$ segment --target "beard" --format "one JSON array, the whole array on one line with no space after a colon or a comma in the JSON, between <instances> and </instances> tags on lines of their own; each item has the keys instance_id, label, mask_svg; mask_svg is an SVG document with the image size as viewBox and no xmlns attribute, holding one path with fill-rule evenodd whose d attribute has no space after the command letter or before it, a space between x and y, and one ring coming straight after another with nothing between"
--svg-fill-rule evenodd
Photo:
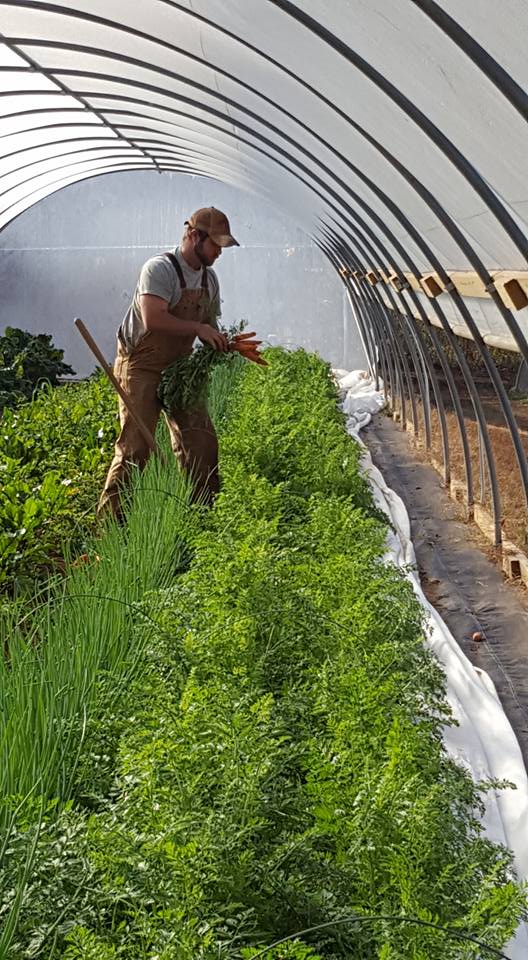
<instances>
[{"instance_id":1,"label":"beard","mask_svg":"<svg viewBox=\"0 0 528 960\"><path fill-rule=\"evenodd\" d=\"M201 241L195 246L194 251L200 262L204 267L211 267L217 257L210 257L206 255L203 249L203 241Z\"/></svg>"}]
</instances>

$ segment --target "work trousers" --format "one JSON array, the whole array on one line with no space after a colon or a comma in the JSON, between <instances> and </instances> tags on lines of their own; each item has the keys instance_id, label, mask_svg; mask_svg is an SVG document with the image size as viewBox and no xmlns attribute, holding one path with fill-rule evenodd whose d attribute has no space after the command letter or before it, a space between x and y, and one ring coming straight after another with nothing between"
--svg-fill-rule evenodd
<instances>
[{"instance_id":1,"label":"work trousers","mask_svg":"<svg viewBox=\"0 0 528 960\"><path fill-rule=\"evenodd\" d=\"M212 421L204 407L183 411L176 411L170 416L165 413L173 451L181 466L190 476L193 483L193 499L210 504L219 490L218 457L218 442ZM120 497L133 469L145 467L151 450L119 397L119 413L121 428L115 447L115 451L98 507L98 517L112 511L115 516L120 516ZM125 355L118 355L114 368L115 375L141 418L154 436L162 405L156 396L161 373L143 368Z\"/></svg>"}]
</instances>

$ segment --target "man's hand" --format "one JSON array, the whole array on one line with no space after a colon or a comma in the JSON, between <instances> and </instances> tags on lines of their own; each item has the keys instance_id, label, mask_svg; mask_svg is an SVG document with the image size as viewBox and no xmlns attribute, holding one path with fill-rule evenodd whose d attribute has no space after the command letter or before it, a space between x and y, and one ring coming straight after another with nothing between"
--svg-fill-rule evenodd
<instances>
[{"instance_id":1,"label":"man's hand","mask_svg":"<svg viewBox=\"0 0 528 960\"><path fill-rule=\"evenodd\" d=\"M207 343L218 351L226 352L229 350L227 337L221 332L206 324L200 324L198 336L202 343Z\"/></svg>"}]
</instances>

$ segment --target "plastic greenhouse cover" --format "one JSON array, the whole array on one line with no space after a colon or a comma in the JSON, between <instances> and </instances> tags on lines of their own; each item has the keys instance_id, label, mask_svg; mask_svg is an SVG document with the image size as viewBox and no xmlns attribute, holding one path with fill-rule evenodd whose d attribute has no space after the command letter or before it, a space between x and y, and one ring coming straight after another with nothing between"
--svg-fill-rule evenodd
<instances>
[{"instance_id":1,"label":"plastic greenhouse cover","mask_svg":"<svg viewBox=\"0 0 528 960\"><path fill-rule=\"evenodd\" d=\"M0 0L3 39L0 43L0 178L0 227L41 198L75 180L121 168L189 171L216 178L273 200L316 240L325 244L326 230L359 251L358 216L381 238L394 266L402 259L369 213L371 209L404 245L422 271L432 269L427 254L410 239L405 224L387 208L387 197L413 224L446 269L470 269L469 257L430 206L434 200L446 211L488 269L523 270L527 245L511 232L528 222L528 192L525 169L528 141L526 118L482 68L483 57L494 57L502 76L521 89L528 79L524 40L528 26L528 8L522 0L482 0L477 6L468 0L389 0L229 0L147 0L133 5L127 0ZM435 20L435 10L451 16L482 48L476 55L479 65ZM486 318L486 331L503 335L496 310ZM103 136L117 141L106 154L93 151ZM65 144L62 152L44 153L53 142ZM489 205L496 204L504 222L500 223ZM413 178L430 194L418 194Z\"/></svg>"},{"instance_id":2,"label":"plastic greenhouse cover","mask_svg":"<svg viewBox=\"0 0 528 960\"><path fill-rule=\"evenodd\" d=\"M300 84L221 31L228 30L242 41L253 45L309 83L316 81L317 91L375 135L382 131L392 150L418 175L429 179L435 191L446 174L446 207L463 220L484 213L482 202L412 123L402 121L402 111L370 80L317 37L272 4L249 0L233 0L228 5L217 0L187 4L146 2L136 6L114 0L43 4L36 1L22 6L12 3L3 4L5 16L4 34L16 42L16 49L31 57L44 69L82 69L113 73L126 79L146 73L134 64L148 64L149 72L158 73L162 88L174 74L184 75L183 85L199 83L232 95L241 106L251 108L262 93L298 117L306 116L311 125L315 95L302 88ZM434 109L436 123L481 170L484 176L507 201L528 200L521 158L527 143L525 126L491 84L483 85L480 71L408 0L391 0L389 17L385 1L304 2L300 9L313 16L375 66L424 113ZM356 156L356 150L372 150L327 106L318 111L317 126L324 138ZM501 4L501 18L490 17L483 41L497 43L497 26L506 31L500 59L506 65L511 50L519 46L514 25L523 12L519 4ZM496 151L496 143L503 132L512 151ZM325 157L321 144L312 146L315 157ZM459 16L468 3L458 3L456 12ZM256 95L241 86L242 82L258 91ZM517 71L523 67L519 55L514 64ZM53 47L38 46L43 39ZM75 91L74 77L69 85Z\"/></svg>"}]
</instances>

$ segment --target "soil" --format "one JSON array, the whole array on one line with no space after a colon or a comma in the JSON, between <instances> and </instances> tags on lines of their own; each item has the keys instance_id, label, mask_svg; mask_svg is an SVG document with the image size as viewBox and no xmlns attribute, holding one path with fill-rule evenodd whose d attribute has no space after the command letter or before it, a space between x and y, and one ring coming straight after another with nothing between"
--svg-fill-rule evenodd
<instances>
[{"instance_id":1,"label":"soil","mask_svg":"<svg viewBox=\"0 0 528 960\"><path fill-rule=\"evenodd\" d=\"M425 594L439 612L463 651L474 665L491 676L520 744L525 762L528 767L528 592L523 584L505 580L501 568L494 562L496 553L477 526L466 520L463 504L452 500L439 475L431 465L431 456L422 450L419 458L415 446L409 443L409 435L389 417L380 412L361 434L387 483L404 501L408 511L417 564ZM481 641L474 641L475 634L483 636Z\"/></svg>"},{"instance_id":2,"label":"soil","mask_svg":"<svg viewBox=\"0 0 528 960\"><path fill-rule=\"evenodd\" d=\"M496 395L488 380L477 378L477 387L486 418L495 462L501 501L501 526L504 537L512 541L524 552L528 552L528 510L523 485L511 436ZM463 411L471 457L474 499L492 513L489 479L485 468L482 472L479 444L479 432L472 404L464 383L457 383ZM449 458L451 477L467 491L466 476L462 446L457 419L452 406L447 385L440 380L442 398L445 403L449 445ZM424 413L421 403L417 401L420 444L417 450L426 463L433 459L443 464L443 457L439 417L431 395L431 449L425 449ZM509 399L517 423L523 448L528 456L528 401ZM410 403L408 404L407 419L411 419Z\"/></svg>"}]
</instances>

